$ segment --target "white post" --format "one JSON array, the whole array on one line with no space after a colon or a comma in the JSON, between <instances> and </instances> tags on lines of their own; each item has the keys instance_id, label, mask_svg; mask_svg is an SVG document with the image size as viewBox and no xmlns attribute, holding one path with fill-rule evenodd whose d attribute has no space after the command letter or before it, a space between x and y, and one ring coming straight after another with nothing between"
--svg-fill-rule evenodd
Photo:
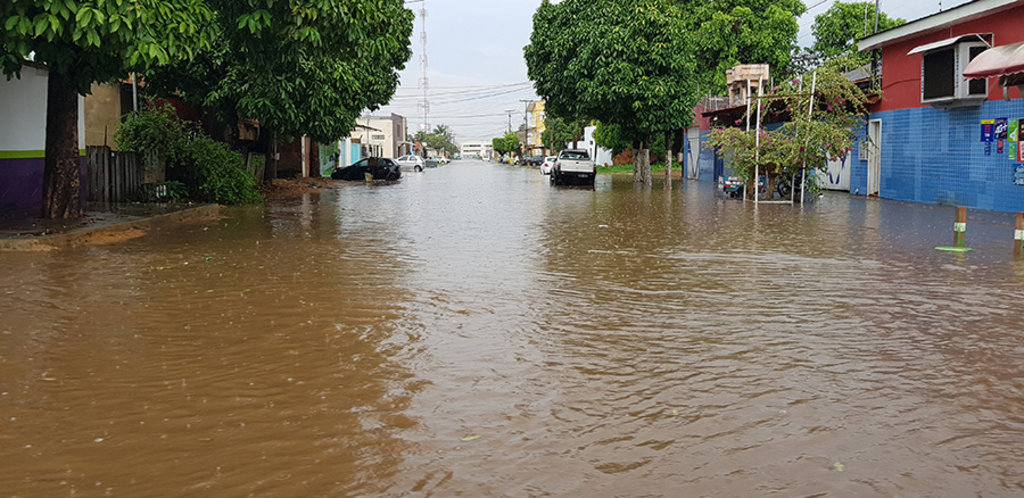
<instances>
[{"instance_id":1,"label":"white post","mask_svg":"<svg viewBox=\"0 0 1024 498\"><path fill-rule=\"evenodd\" d=\"M755 173L753 185L754 193L754 199L755 205L759 202L759 192L758 188L759 178L759 156L760 142L761 120L761 112L763 79L759 79L758 97L757 104L757 116L756 139L755 162Z\"/></svg>"},{"instance_id":2,"label":"white post","mask_svg":"<svg viewBox=\"0 0 1024 498\"><path fill-rule=\"evenodd\" d=\"M813 118L813 110L814 100L816 88L816 83L817 75L815 71L813 75L811 92L809 110L809 118ZM801 201L801 205L804 205L805 200L806 164L802 164Z\"/></svg>"},{"instance_id":3,"label":"white post","mask_svg":"<svg viewBox=\"0 0 1024 498\"><path fill-rule=\"evenodd\" d=\"M751 91L750 87L752 82L748 79L746 82L746 87L745 91L746 95L746 113L745 117L746 121L746 126L745 131L749 133L750 129L750 109L752 101ZM746 183L743 186L743 201L746 202L747 198ZM756 185L755 188L756 191Z\"/></svg>"},{"instance_id":4,"label":"white post","mask_svg":"<svg viewBox=\"0 0 1024 498\"><path fill-rule=\"evenodd\" d=\"M139 111L138 102L138 94L137 75L133 72L131 75L132 86L133 104L133 111Z\"/></svg>"}]
</instances>

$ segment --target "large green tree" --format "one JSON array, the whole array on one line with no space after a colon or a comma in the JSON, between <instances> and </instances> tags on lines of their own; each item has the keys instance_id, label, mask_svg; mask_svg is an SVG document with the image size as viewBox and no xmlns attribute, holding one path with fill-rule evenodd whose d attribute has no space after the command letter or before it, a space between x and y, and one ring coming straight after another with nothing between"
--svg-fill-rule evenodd
<instances>
[{"instance_id":1,"label":"large green tree","mask_svg":"<svg viewBox=\"0 0 1024 498\"><path fill-rule=\"evenodd\" d=\"M548 100L549 112L563 116L574 116L616 124L637 140L634 164L634 182L651 184L649 147L651 137L684 128L692 121L692 109L697 99L693 40L689 37L682 10L670 0L566 0L558 4L543 3L535 14L531 44L524 49L529 75L538 94Z\"/></svg>"},{"instance_id":2,"label":"large green tree","mask_svg":"<svg viewBox=\"0 0 1024 498\"><path fill-rule=\"evenodd\" d=\"M821 60L828 60L840 56L853 56L863 64L868 63L871 56L869 52L859 52L856 47L856 40L873 33L875 25L875 8L873 2L853 2L849 3L837 2L825 12L815 17L815 21L812 27L815 42L810 51ZM904 24L905 20L897 18L892 18L883 12L879 12L878 21L878 30L884 30Z\"/></svg>"},{"instance_id":3,"label":"large green tree","mask_svg":"<svg viewBox=\"0 0 1024 498\"><path fill-rule=\"evenodd\" d=\"M725 71L739 64L769 64L773 73L777 74L789 68L791 56L797 49L797 36L799 29L797 18L805 12L806 6L799 0L676 0L682 7L687 30L693 33L693 51L697 60L696 68L700 93L718 95L724 93L726 83Z\"/></svg>"},{"instance_id":4,"label":"large green tree","mask_svg":"<svg viewBox=\"0 0 1024 498\"><path fill-rule=\"evenodd\" d=\"M166 93L177 92L188 100L219 111L228 123L239 117L259 120L262 130L292 136L307 135L320 142L330 142L346 135L353 129L357 117L366 110L375 110L390 100L399 84L399 72L411 56L410 39L414 15L398 0L291 0L287 2L264 0L206 0L216 11L216 42L212 49L203 52L190 64L151 74L155 86ZM276 176L275 161L269 161L267 170L268 180Z\"/></svg>"},{"instance_id":5,"label":"large green tree","mask_svg":"<svg viewBox=\"0 0 1024 498\"><path fill-rule=\"evenodd\" d=\"M126 76L131 69L167 64L191 57L198 50L209 46L210 38L205 28L212 16L204 0L2 0L0 4L0 61L7 76L18 75L22 66L28 61L45 66L48 72L44 176L42 216L46 218L74 218L80 216L80 158L78 148L78 96L87 94L94 82L103 82Z\"/></svg>"}]
</instances>

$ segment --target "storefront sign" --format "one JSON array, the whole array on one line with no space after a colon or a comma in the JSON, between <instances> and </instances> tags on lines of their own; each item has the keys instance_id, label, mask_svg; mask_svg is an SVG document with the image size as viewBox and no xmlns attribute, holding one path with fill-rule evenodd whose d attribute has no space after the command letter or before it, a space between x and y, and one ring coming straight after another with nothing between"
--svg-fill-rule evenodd
<instances>
[{"instance_id":1,"label":"storefront sign","mask_svg":"<svg viewBox=\"0 0 1024 498\"><path fill-rule=\"evenodd\" d=\"M994 141L994 137L995 135L994 131L995 120L981 120L981 141L988 143Z\"/></svg>"}]
</instances>

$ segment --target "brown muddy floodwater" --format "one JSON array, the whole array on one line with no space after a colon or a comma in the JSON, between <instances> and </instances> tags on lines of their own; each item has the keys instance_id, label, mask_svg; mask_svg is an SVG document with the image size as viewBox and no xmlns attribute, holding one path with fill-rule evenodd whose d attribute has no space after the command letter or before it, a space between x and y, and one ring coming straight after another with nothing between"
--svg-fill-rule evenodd
<instances>
[{"instance_id":1,"label":"brown muddy floodwater","mask_svg":"<svg viewBox=\"0 0 1024 498\"><path fill-rule=\"evenodd\" d=\"M752 204L717 197L710 183L635 191L629 179L601 176L595 189L552 188L537 171L460 161L386 186L351 185L294 200L230 211L228 220L172 227L123 243L41 253L0 253L0 491L13 496L760 496L1021 496L1024 488L1024 264L1011 259L1012 215L971 212L967 256L934 251L950 242L953 210L831 194L810 208Z\"/></svg>"}]
</instances>

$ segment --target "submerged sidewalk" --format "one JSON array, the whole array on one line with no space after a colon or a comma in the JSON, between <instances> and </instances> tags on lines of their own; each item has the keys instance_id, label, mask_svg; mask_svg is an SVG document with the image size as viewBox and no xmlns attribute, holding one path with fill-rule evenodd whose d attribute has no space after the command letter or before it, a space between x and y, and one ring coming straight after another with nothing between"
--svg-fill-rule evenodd
<instances>
[{"instance_id":1,"label":"submerged sidewalk","mask_svg":"<svg viewBox=\"0 0 1024 498\"><path fill-rule=\"evenodd\" d=\"M114 206L105 211L87 210L81 218L73 220L49 220L38 218L35 211L17 210L0 211L0 251L29 251L50 250L65 246L93 243L104 243L130 239L142 236L150 229L166 224L215 219L219 217L223 206L212 204L127 204Z\"/></svg>"}]
</instances>

